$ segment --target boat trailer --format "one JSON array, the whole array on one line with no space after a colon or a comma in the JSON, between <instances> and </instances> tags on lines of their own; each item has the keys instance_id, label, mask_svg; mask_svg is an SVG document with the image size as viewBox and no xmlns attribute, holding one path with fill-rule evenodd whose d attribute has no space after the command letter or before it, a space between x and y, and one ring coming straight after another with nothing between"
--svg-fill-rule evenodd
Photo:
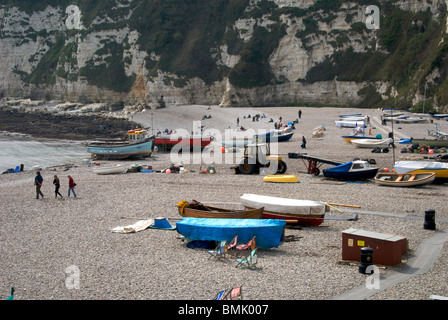
<instances>
[{"instance_id":1,"label":"boat trailer","mask_svg":"<svg viewBox=\"0 0 448 320\"><path fill-rule=\"evenodd\" d=\"M313 174L317 176L321 173L319 168L322 164L339 165L343 163L330 160L314 157L301 153L288 153L288 158L293 159L302 159L302 160L307 168L307 171L309 174Z\"/></svg>"}]
</instances>

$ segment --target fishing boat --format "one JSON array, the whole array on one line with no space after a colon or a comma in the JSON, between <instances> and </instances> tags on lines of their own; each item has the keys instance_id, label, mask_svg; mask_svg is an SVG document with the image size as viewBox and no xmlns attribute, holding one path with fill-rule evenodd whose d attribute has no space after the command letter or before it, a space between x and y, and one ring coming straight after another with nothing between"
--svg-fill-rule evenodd
<instances>
[{"instance_id":1,"label":"fishing boat","mask_svg":"<svg viewBox=\"0 0 448 320\"><path fill-rule=\"evenodd\" d=\"M391 138L387 138L389 139L355 139L351 141L351 144L355 145L355 147L360 148L385 148L389 147L389 145L393 143L393 139Z\"/></svg>"},{"instance_id":2,"label":"fishing boat","mask_svg":"<svg viewBox=\"0 0 448 320\"><path fill-rule=\"evenodd\" d=\"M94 141L86 144L86 151L91 154L91 157L95 159L117 160L126 159L138 159L150 157L154 149L154 136L147 137L147 131L142 129L135 130L129 130L126 135L126 139L109 139Z\"/></svg>"},{"instance_id":3,"label":"fishing boat","mask_svg":"<svg viewBox=\"0 0 448 320\"><path fill-rule=\"evenodd\" d=\"M171 151L176 145L177 150L182 150L186 149L189 151L197 151L202 150L211 143L213 137L191 136L185 136L185 137L174 135L160 135L155 137L155 145L159 151Z\"/></svg>"},{"instance_id":4,"label":"fishing boat","mask_svg":"<svg viewBox=\"0 0 448 320\"><path fill-rule=\"evenodd\" d=\"M423 145L431 147L448 147L448 139L430 139L422 138L418 139L412 138L411 141L411 143L415 143L421 145Z\"/></svg>"},{"instance_id":5,"label":"fishing boat","mask_svg":"<svg viewBox=\"0 0 448 320\"><path fill-rule=\"evenodd\" d=\"M299 179L294 175L266 175L263 179L264 182L283 183L298 183L299 181Z\"/></svg>"},{"instance_id":6,"label":"fishing boat","mask_svg":"<svg viewBox=\"0 0 448 320\"><path fill-rule=\"evenodd\" d=\"M209 206L203 204L195 200L189 201L183 200L178 203L178 210L179 214L183 217L208 218L212 218L241 219L261 219L263 210L263 208L256 209L250 210L239 210L227 209Z\"/></svg>"},{"instance_id":7,"label":"fishing boat","mask_svg":"<svg viewBox=\"0 0 448 320\"><path fill-rule=\"evenodd\" d=\"M397 173L381 172L376 175L374 179L375 182L380 185L396 187L412 187L425 185L430 184L435 180L435 173L431 172L413 173L400 173L402 174Z\"/></svg>"},{"instance_id":8,"label":"fishing boat","mask_svg":"<svg viewBox=\"0 0 448 320\"><path fill-rule=\"evenodd\" d=\"M275 248L279 246L284 237L284 229L286 224L284 220L270 219L216 219L210 218L206 219L200 218L187 217L176 223L176 229L178 233L191 240L208 241L221 241L225 240L230 242L238 235L238 241L246 243L255 237L256 246L263 249Z\"/></svg>"},{"instance_id":9,"label":"fishing boat","mask_svg":"<svg viewBox=\"0 0 448 320\"><path fill-rule=\"evenodd\" d=\"M363 160L356 160L348 162L332 167L323 170L323 174L325 177L342 180L365 180L373 178L378 173L378 168L372 168L368 162Z\"/></svg>"},{"instance_id":10,"label":"fishing boat","mask_svg":"<svg viewBox=\"0 0 448 320\"><path fill-rule=\"evenodd\" d=\"M128 171L129 167L126 165L118 165L116 166L101 167L99 166L95 167L91 170L96 174L102 175L117 174L124 174Z\"/></svg>"},{"instance_id":11,"label":"fishing boat","mask_svg":"<svg viewBox=\"0 0 448 320\"><path fill-rule=\"evenodd\" d=\"M395 171L398 173L414 173L431 172L435 173L435 178L434 183L444 183L448 181L448 162L426 161L397 161L394 166Z\"/></svg>"},{"instance_id":12,"label":"fishing boat","mask_svg":"<svg viewBox=\"0 0 448 320\"><path fill-rule=\"evenodd\" d=\"M258 134L254 135L254 138L259 142L273 142L271 141L284 142L290 140L294 133L293 131L288 132L284 130L273 130L263 134Z\"/></svg>"},{"instance_id":13,"label":"fishing boat","mask_svg":"<svg viewBox=\"0 0 448 320\"><path fill-rule=\"evenodd\" d=\"M307 226L319 226L324 220L325 213L329 211L329 207L325 203L316 201L283 198L251 194L243 194L240 198L240 202L248 209L264 208L262 218L271 219L280 219L284 220L288 223L292 223Z\"/></svg>"}]
</instances>

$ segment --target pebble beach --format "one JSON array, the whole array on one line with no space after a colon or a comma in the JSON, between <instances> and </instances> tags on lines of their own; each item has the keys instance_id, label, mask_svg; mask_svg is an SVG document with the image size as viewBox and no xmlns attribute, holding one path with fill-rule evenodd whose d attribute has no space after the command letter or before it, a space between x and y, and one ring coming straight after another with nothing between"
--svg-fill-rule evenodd
<instances>
[{"instance_id":1,"label":"pebble beach","mask_svg":"<svg viewBox=\"0 0 448 320\"><path fill-rule=\"evenodd\" d=\"M194 130L193 123L199 121L204 131L217 135L227 130L241 133L236 124L252 130L275 129L271 119L277 122L281 116L284 124L298 120L292 140L279 143L277 153L282 156L288 167L286 174L296 175L300 182L292 184L276 184L263 182L263 175L236 175L231 167L235 165L237 154L222 153L215 140L201 155L183 157L181 163L189 172L184 174L148 173L137 172L120 175L97 175L92 172L92 167L81 163L68 167L64 165L42 169L44 199L35 199L34 171L29 168L22 172L0 175L0 197L2 201L0 232L0 299L9 296L11 287L15 288L14 300L211 300L222 289L242 286L243 300L331 300L352 289L366 284L366 275L359 273L357 263L342 261L342 232L349 228L400 235L407 238L409 249L398 266L380 266L381 277L400 272L415 255L421 242L448 230L447 185L435 184L414 188L395 188L379 186L373 182L346 183L308 174L306 164L300 159L289 159L288 153L295 152L345 163L355 158L375 160L374 167L393 169L394 160L420 159L437 155L403 153L399 151L406 146L397 143L401 138L428 137L428 130L438 129L448 133L448 122L444 120L424 123L393 124L396 149L385 153L372 153L370 149L355 148L340 137L351 133L352 128L337 128L334 122L340 114L361 113L370 117L370 126L365 129L366 135L387 137L392 128L391 123L381 124L381 110L372 109L292 107L258 108L225 108L196 106L169 106L163 109L149 110L133 114L131 119L156 132L171 129ZM126 234L112 232L113 228L130 225L142 220L164 217L174 226L180 219L176 204L182 200L194 200L220 207L240 209L239 198L244 193L250 193L358 206L359 208L341 206L331 210L327 215L343 217L358 215L356 220L327 219L318 227L285 228L285 236L293 236L296 241L286 241L277 248L258 250L257 269L236 268L235 259L209 260L207 249L190 249L176 230L147 229L139 232ZM429 300L432 295L448 296L448 250L445 244L429 270L369 296L366 300ZM154 152L150 158L136 161L96 161L101 167L125 163L150 166L155 170L165 170L173 161L170 153ZM425 209L436 211L436 230L423 229ZM60 177L63 199L54 199L53 175ZM67 197L68 174L76 181L77 198ZM324 134L317 138L312 136L313 129L321 125L325 126ZM209 166L215 167L215 174L200 174ZM307 149L301 149L302 135L307 139ZM251 120L255 114L266 115L258 121ZM76 285L70 282L74 273L79 276ZM299 120L298 109L303 113Z\"/></svg>"}]
</instances>

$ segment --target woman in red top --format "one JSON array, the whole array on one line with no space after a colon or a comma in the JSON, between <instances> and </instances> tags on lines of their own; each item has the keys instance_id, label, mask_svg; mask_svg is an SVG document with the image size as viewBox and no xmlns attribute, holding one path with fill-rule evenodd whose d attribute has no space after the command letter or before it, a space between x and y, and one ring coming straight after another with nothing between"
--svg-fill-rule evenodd
<instances>
[{"instance_id":1,"label":"woman in red top","mask_svg":"<svg viewBox=\"0 0 448 320\"><path fill-rule=\"evenodd\" d=\"M70 191L72 191L74 196L74 198L76 198L76 194L74 188L77 185L74 182L73 178L69 175L67 177L69 178L69 182L68 197L70 196Z\"/></svg>"}]
</instances>

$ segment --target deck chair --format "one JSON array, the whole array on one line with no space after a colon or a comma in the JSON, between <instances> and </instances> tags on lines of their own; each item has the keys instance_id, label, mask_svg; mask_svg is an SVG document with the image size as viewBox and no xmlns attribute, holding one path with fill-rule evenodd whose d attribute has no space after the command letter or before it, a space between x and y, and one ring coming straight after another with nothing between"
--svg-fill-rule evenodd
<instances>
[{"instance_id":1,"label":"deck chair","mask_svg":"<svg viewBox=\"0 0 448 320\"><path fill-rule=\"evenodd\" d=\"M226 258L227 250L227 244L226 246L227 241L225 240L221 241L220 241L217 247L213 250L208 251L208 252L210 255L209 259L213 257L219 259L221 259Z\"/></svg>"},{"instance_id":2,"label":"deck chair","mask_svg":"<svg viewBox=\"0 0 448 320\"><path fill-rule=\"evenodd\" d=\"M224 300L224 299L226 295L226 291L227 293L228 289L223 289L225 290L222 290L219 292L218 293L214 298L213 300Z\"/></svg>"},{"instance_id":3,"label":"deck chair","mask_svg":"<svg viewBox=\"0 0 448 320\"><path fill-rule=\"evenodd\" d=\"M239 250L248 250L246 249L254 250L256 246L255 237L255 235L248 243L236 246L236 249Z\"/></svg>"},{"instance_id":4,"label":"deck chair","mask_svg":"<svg viewBox=\"0 0 448 320\"><path fill-rule=\"evenodd\" d=\"M242 288L241 286L239 287L235 287L233 288L229 291L227 293L224 297L223 300L242 300Z\"/></svg>"},{"instance_id":5,"label":"deck chair","mask_svg":"<svg viewBox=\"0 0 448 320\"><path fill-rule=\"evenodd\" d=\"M238 236L235 236L232 241L231 241L227 247L227 253L235 251L231 249L235 249L237 245L237 242Z\"/></svg>"},{"instance_id":6,"label":"deck chair","mask_svg":"<svg viewBox=\"0 0 448 320\"><path fill-rule=\"evenodd\" d=\"M257 256L256 254L257 248L253 249L247 257L243 259L236 259L237 263L236 267L240 267L245 266L251 269L254 268L255 268L257 261Z\"/></svg>"},{"instance_id":7,"label":"deck chair","mask_svg":"<svg viewBox=\"0 0 448 320\"><path fill-rule=\"evenodd\" d=\"M14 300L14 290L15 292L14 287L12 287L11 290L11 295L4 300Z\"/></svg>"}]
</instances>

